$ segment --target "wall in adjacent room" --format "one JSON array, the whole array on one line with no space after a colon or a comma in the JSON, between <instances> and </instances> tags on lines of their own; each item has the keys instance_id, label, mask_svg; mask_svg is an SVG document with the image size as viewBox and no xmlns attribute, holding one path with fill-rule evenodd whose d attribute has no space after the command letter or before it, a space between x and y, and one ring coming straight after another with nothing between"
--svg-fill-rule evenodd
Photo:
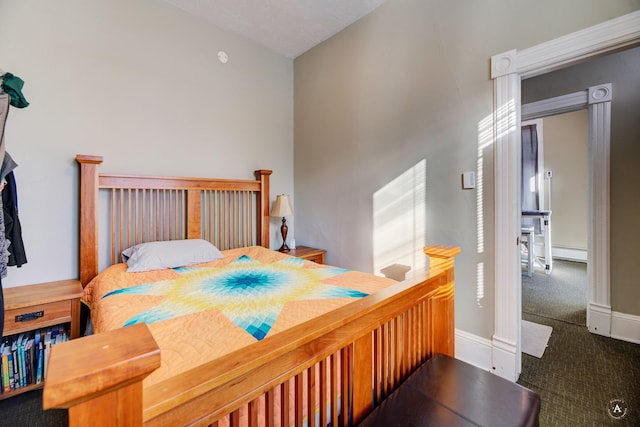
<instances>
[{"instance_id":1,"label":"wall in adjacent room","mask_svg":"<svg viewBox=\"0 0 640 427\"><path fill-rule=\"evenodd\" d=\"M588 160L587 144L588 138L588 122L587 109L543 118L544 146L544 171L552 171L552 179L543 178L545 190L545 203L543 209L552 209L552 246L587 251L587 240L588 196L587 192L588 180L587 170Z\"/></svg>"}]
</instances>

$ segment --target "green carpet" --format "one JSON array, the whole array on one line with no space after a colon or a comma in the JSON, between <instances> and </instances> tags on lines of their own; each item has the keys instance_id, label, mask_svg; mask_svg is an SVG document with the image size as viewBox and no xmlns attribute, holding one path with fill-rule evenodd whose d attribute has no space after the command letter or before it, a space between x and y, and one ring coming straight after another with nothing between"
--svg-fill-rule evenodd
<instances>
[{"instance_id":1,"label":"green carpet","mask_svg":"<svg viewBox=\"0 0 640 427\"><path fill-rule=\"evenodd\" d=\"M552 275L534 274L533 278L523 278L523 319L552 327L553 331L542 359L522 354L522 371L518 383L539 393L542 400L540 423L542 427L563 426L640 426L640 345L600 336L589 333L586 327L586 264L563 261L555 262ZM623 419L615 420L608 415L607 406L612 399L622 399L628 404L628 413Z\"/></svg>"}]
</instances>

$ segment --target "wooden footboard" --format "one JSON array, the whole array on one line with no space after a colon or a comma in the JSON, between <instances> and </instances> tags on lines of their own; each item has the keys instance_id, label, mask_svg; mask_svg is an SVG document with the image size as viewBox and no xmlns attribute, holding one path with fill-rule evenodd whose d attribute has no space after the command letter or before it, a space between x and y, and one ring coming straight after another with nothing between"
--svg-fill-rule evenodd
<instances>
[{"instance_id":1,"label":"wooden footboard","mask_svg":"<svg viewBox=\"0 0 640 427\"><path fill-rule=\"evenodd\" d=\"M178 377L142 389L142 380L159 365L159 351L146 325L142 324L61 344L52 348L43 398L45 408L69 408L69 421L72 426L86 425L87 415L94 426L141 425L286 425L354 425L395 389L409 374L435 353L454 355L454 257L460 250L454 247L431 246L424 249L430 259L430 270L286 331L276 334L246 348L200 366Z\"/></svg>"}]
</instances>

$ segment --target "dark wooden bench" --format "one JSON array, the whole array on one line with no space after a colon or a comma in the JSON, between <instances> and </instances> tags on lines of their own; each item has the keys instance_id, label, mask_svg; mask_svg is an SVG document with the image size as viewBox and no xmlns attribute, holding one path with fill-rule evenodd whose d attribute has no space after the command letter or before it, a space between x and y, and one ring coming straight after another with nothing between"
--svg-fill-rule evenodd
<instances>
[{"instance_id":1,"label":"dark wooden bench","mask_svg":"<svg viewBox=\"0 0 640 427\"><path fill-rule=\"evenodd\" d=\"M532 391L489 372L448 356L439 354L430 359L415 372L396 390L367 416L360 425L364 427L382 426L386 427L395 426L492 426L539 426L540 397Z\"/></svg>"}]
</instances>

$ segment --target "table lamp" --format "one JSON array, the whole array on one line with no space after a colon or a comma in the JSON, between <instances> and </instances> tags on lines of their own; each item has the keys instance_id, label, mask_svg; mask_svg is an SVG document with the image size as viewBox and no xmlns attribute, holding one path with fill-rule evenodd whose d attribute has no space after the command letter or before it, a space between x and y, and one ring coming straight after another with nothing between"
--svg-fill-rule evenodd
<instances>
[{"instance_id":1,"label":"table lamp","mask_svg":"<svg viewBox=\"0 0 640 427\"><path fill-rule=\"evenodd\" d=\"M282 246L278 250L281 252L287 252L291 250L286 243L286 239L288 231L288 228L286 224L286 216L293 215L293 211L289 200L289 196L283 194L281 195L277 195L276 201L274 203L273 208L271 212L271 216L276 217L282 217L282 224L280 229L282 237Z\"/></svg>"}]
</instances>

